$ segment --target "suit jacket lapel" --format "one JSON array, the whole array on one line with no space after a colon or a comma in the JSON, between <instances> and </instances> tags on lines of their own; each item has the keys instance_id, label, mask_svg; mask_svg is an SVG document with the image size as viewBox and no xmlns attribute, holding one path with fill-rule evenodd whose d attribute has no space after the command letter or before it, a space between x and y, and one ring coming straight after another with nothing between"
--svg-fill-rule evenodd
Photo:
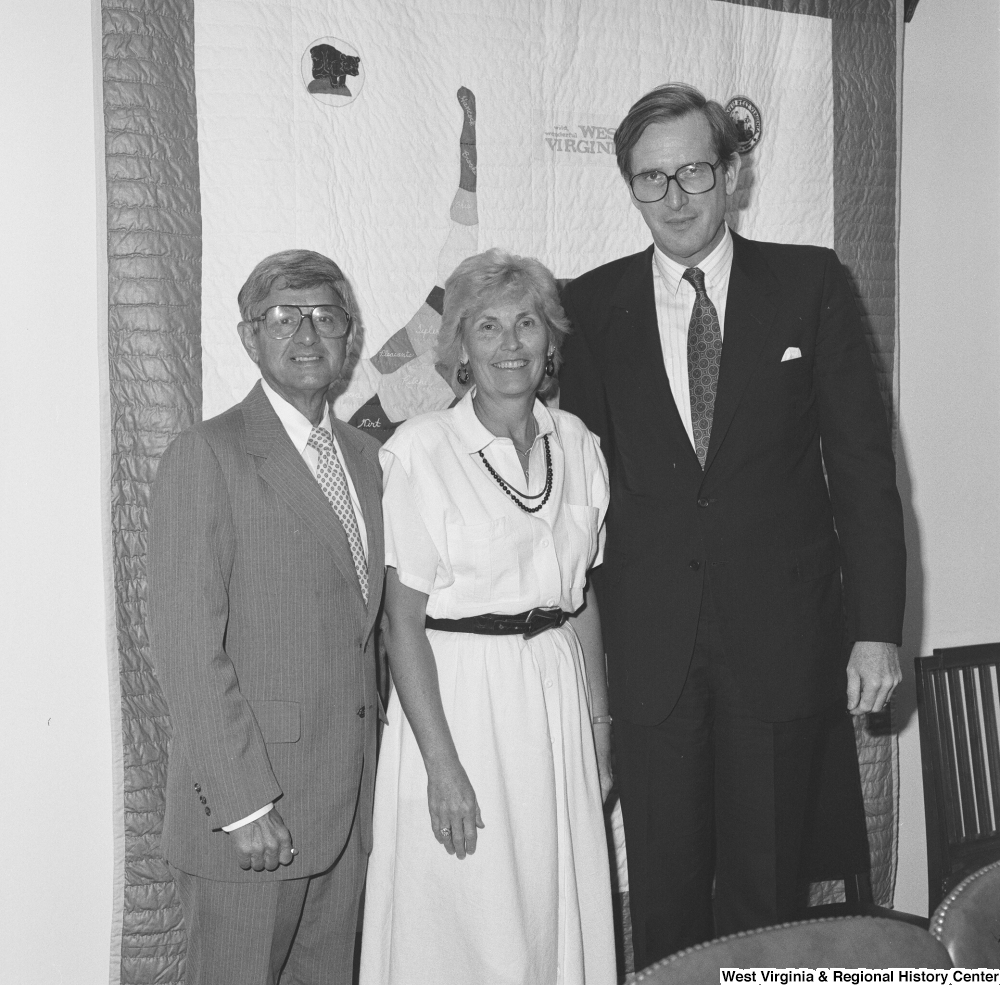
<instances>
[{"instance_id":1,"label":"suit jacket lapel","mask_svg":"<svg viewBox=\"0 0 1000 985\"><path fill-rule=\"evenodd\" d=\"M336 563L350 584L355 586L360 601L362 597L346 533L322 490L299 453L295 448L258 382L242 404L247 433L247 452L259 460L258 473L290 509L303 520L333 555Z\"/></svg>"},{"instance_id":2,"label":"suit jacket lapel","mask_svg":"<svg viewBox=\"0 0 1000 985\"><path fill-rule=\"evenodd\" d=\"M776 312L775 294L777 287L773 274L759 256L753 243L733 233L734 252L727 299L723 346L710 442L704 470L709 469L725 437L748 382L756 368Z\"/></svg>"},{"instance_id":3,"label":"suit jacket lapel","mask_svg":"<svg viewBox=\"0 0 1000 985\"><path fill-rule=\"evenodd\" d=\"M353 427L331 418L334 431L344 455L359 501L367 535L368 577L368 620L366 626L366 635L372 628L380 606L384 576L384 543L382 513L382 496L381 475L376 458L377 452L368 442L362 441Z\"/></svg>"},{"instance_id":4,"label":"suit jacket lapel","mask_svg":"<svg viewBox=\"0 0 1000 985\"><path fill-rule=\"evenodd\" d=\"M669 436L678 446L687 448L696 463L697 458L677 409L666 371L659 331L653 283L652 262L653 247L650 246L619 282L612 299L612 308L607 345L628 354L628 386L634 389L636 400L649 420L636 422L639 426L663 437ZM607 352L609 367L622 362L611 352Z\"/></svg>"}]
</instances>

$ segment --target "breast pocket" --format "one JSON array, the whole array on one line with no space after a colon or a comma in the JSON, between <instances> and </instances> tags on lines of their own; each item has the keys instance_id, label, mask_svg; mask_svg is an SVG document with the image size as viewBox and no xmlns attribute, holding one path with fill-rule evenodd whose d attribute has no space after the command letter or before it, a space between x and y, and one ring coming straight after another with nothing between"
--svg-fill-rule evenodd
<instances>
[{"instance_id":1,"label":"breast pocket","mask_svg":"<svg viewBox=\"0 0 1000 985\"><path fill-rule=\"evenodd\" d=\"M780 363L777 369L777 375L784 392L792 396L801 397L807 396L812 386L812 367L807 361L805 357L800 356Z\"/></svg>"},{"instance_id":2,"label":"breast pocket","mask_svg":"<svg viewBox=\"0 0 1000 985\"><path fill-rule=\"evenodd\" d=\"M556 536L561 537L560 556L569 559L574 573L581 569L584 574L591 565L596 555L598 543L598 527L599 511L597 507L586 505L575 505L567 504L562 507L563 531L556 530Z\"/></svg>"},{"instance_id":3,"label":"breast pocket","mask_svg":"<svg viewBox=\"0 0 1000 985\"><path fill-rule=\"evenodd\" d=\"M458 598L484 606L480 611L487 612L497 603L517 600L520 590L520 578L516 538L506 516L494 520L476 524L447 523L448 547L454 578L454 590Z\"/></svg>"}]
</instances>

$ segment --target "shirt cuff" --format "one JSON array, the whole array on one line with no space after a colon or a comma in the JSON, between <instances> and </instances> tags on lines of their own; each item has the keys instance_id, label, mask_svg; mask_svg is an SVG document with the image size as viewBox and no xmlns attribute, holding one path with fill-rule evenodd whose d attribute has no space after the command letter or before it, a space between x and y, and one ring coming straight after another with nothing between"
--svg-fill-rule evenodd
<instances>
[{"instance_id":1,"label":"shirt cuff","mask_svg":"<svg viewBox=\"0 0 1000 985\"><path fill-rule=\"evenodd\" d=\"M256 820L271 811L274 803L270 803L238 821L222 827L223 832L231 832Z\"/></svg>"}]
</instances>

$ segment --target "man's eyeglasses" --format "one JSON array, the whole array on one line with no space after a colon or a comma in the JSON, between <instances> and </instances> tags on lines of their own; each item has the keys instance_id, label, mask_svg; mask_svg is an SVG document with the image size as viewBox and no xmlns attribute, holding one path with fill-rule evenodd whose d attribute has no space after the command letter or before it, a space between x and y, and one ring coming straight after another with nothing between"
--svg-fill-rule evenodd
<instances>
[{"instance_id":1,"label":"man's eyeglasses","mask_svg":"<svg viewBox=\"0 0 1000 985\"><path fill-rule=\"evenodd\" d=\"M283 340L292 337L298 330L304 318L309 318L317 335L326 338L338 339L344 337L349 333L352 322L352 315L339 305L302 306L292 305L276 305L267 309L262 316L258 316L254 321L263 321L265 330L273 340Z\"/></svg>"},{"instance_id":2,"label":"man's eyeglasses","mask_svg":"<svg viewBox=\"0 0 1000 985\"><path fill-rule=\"evenodd\" d=\"M630 180L631 191L636 200L645 204L658 202L668 194L670 181L675 180L682 191L688 194L702 194L712 190L716 184L716 169L721 162L720 158L713 164L706 162L695 162L683 165L670 175L658 170L651 170L634 175Z\"/></svg>"}]
</instances>

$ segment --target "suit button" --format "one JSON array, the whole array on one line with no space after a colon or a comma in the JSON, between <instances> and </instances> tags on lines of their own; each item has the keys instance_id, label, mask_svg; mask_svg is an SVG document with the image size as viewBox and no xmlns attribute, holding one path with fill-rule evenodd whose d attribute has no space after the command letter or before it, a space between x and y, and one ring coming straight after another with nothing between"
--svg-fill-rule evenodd
<instances>
[{"instance_id":1,"label":"suit button","mask_svg":"<svg viewBox=\"0 0 1000 985\"><path fill-rule=\"evenodd\" d=\"M697 572L700 568L700 561L696 560L690 560L689 566L691 570Z\"/></svg>"},{"instance_id":2,"label":"suit button","mask_svg":"<svg viewBox=\"0 0 1000 985\"><path fill-rule=\"evenodd\" d=\"M200 796L199 798L200 802L204 805L207 804L207 800L204 796Z\"/></svg>"},{"instance_id":3,"label":"suit button","mask_svg":"<svg viewBox=\"0 0 1000 985\"><path fill-rule=\"evenodd\" d=\"M365 706L358 707L357 714L359 718L364 718L366 714L366 710Z\"/></svg>"},{"instance_id":4,"label":"suit button","mask_svg":"<svg viewBox=\"0 0 1000 985\"><path fill-rule=\"evenodd\" d=\"M204 809L205 811L206 816L210 816L211 814L211 808L206 806Z\"/></svg>"},{"instance_id":5,"label":"suit button","mask_svg":"<svg viewBox=\"0 0 1000 985\"><path fill-rule=\"evenodd\" d=\"M199 783L196 782L194 785L194 790L195 788L196 792L200 794L202 789Z\"/></svg>"},{"instance_id":6,"label":"suit button","mask_svg":"<svg viewBox=\"0 0 1000 985\"><path fill-rule=\"evenodd\" d=\"M706 498L699 498L697 501L697 505L702 508L709 507L709 500Z\"/></svg>"}]
</instances>

